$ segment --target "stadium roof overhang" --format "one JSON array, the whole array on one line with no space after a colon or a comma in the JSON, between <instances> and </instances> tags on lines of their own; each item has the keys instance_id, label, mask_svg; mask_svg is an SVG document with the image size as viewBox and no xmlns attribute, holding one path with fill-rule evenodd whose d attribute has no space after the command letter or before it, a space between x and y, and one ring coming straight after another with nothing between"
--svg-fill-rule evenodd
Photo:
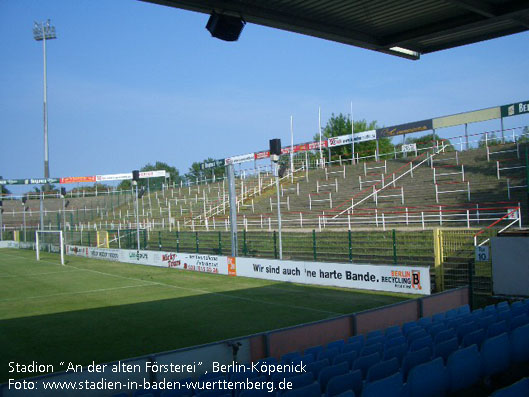
<instances>
[{"instance_id":1,"label":"stadium roof overhang","mask_svg":"<svg viewBox=\"0 0 529 397\"><path fill-rule=\"evenodd\" d=\"M142 0L148 2L209 14L213 12L241 17L248 22L308 35L411 59L419 59L420 55L517 33L529 30L529 0L523 0L325 0Z\"/></svg>"}]
</instances>

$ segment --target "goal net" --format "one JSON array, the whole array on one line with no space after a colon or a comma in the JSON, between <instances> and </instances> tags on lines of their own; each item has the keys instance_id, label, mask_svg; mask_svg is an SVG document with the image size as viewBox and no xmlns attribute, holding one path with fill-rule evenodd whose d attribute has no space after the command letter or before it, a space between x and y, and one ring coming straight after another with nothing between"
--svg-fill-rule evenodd
<instances>
[{"instance_id":1,"label":"goal net","mask_svg":"<svg viewBox=\"0 0 529 397\"><path fill-rule=\"evenodd\" d=\"M36 242L35 247L37 260L40 260L40 256L41 252L51 252L60 253L61 263L63 265L65 264L64 259L64 246L63 231L59 230L36 230Z\"/></svg>"}]
</instances>

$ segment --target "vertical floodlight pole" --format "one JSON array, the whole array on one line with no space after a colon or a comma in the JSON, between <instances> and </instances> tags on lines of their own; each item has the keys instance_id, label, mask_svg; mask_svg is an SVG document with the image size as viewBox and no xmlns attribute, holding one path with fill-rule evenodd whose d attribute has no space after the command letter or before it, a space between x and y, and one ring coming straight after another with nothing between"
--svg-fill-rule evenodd
<instances>
[{"instance_id":1,"label":"vertical floodlight pole","mask_svg":"<svg viewBox=\"0 0 529 397\"><path fill-rule=\"evenodd\" d=\"M231 256L236 258L238 251L237 228L237 208L236 199L235 182L234 167L232 163L227 166L228 189L229 197L229 210L231 238Z\"/></svg>"},{"instance_id":2,"label":"vertical floodlight pole","mask_svg":"<svg viewBox=\"0 0 529 397\"><path fill-rule=\"evenodd\" d=\"M60 190L61 194L62 202L62 206L63 228L64 234L66 231L66 220L65 207L66 209L65 203L66 189L63 187L62 186Z\"/></svg>"},{"instance_id":3,"label":"vertical floodlight pole","mask_svg":"<svg viewBox=\"0 0 529 397\"><path fill-rule=\"evenodd\" d=\"M48 139L48 130L47 107L47 63L46 44L46 40L56 39L55 27L50 24L50 20L49 19L45 22L40 23L34 22L33 32L35 41L43 41L43 81L44 86L43 97L44 97L43 104L44 144L44 178L49 178Z\"/></svg>"},{"instance_id":4,"label":"vertical floodlight pole","mask_svg":"<svg viewBox=\"0 0 529 397\"><path fill-rule=\"evenodd\" d=\"M465 123L465 133L466 147L467 152L469 149L469 145L468 128L468 123Z\"/></svg>"},{"instance_id":5,"label":"vertical floodlight pole","mask_svg":"<svg viewBox=\"0 0 529 397\"><path fill-rule=\"evenodd\" d=\"M140 243L139 222L139 204L138 191L139 171L137 170L133 170L132 173L132 183L135 187L136 199L136 207L135 205L136 213L136 219L137 239L137 249L139 252L140 248Z\"/></svg>"},{"instance_id":6,"label":"vertical floodlight pole","mask_svg":"<svg viewBox=\"0 0 529 397\"><path fill-rule=\"evenodd\" d=\"M273 170L276 181L277 210L278 223L279 253L279 259L282 260L282 227L281 223L280 200L280 187L279 181L280 177L279 166L279 160L281 152L281 143L280 139L271 139L270 142L270 158L272 162Z\"/></svg>"},{"instance_id":7,"label":"vertical floodlight pole","mask_svg":"<svg viewBox=\"0 0 529 397\"><path fill-rule=\"evenodd\" d=\"M40 192L39 195L39 203L40 223L39 228L40 230L44 230L44 209L43 196L43 192L44 186L41 186Z\"/></svg>"}]
</instances>

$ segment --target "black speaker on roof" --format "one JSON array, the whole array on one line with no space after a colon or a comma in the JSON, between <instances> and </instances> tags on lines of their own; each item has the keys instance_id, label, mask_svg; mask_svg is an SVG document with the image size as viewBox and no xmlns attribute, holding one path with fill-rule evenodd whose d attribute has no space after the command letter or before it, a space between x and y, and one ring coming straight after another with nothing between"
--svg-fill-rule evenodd
<instances>
[{"instance_id":1,"label":"black speaker on roof","mask_svg":"<svg viewBox=\"0 0 529 397\"><path fill-rule=\"evenodd\" d=\"M132 173L132 180L138 182L139 180L139 170L133 170Z\"/></svg>"},{"instance_id":2,"label":"black speaker on roof","mask_svg":"<svg viewBox=\"0 0 529 397\"><path fill-rule=\"evenodd\" d=\"M60 193L63 199L66 195L66 190L63 186L62 188L61 186Z\"/></svg>"},{"instance_id":3,"label":"black speaker on roof","mask_svg":"<svg viewBox=\"0 0 529 397\"><path fill-rule=\"evenodd\" d=\"M281 154L281 140L279 139L272 139L268 142L270 142L270 155L276 155L280 156Z\"/></svg>"},{"instance_id":4,"label":"black speaker on roof","mask_svg":"<svg viewBox=\"0 0 529 397\"><path fill-rule=\"evenodd\" d=\"M240 17L236 17L227 15L218 14L213 12L210 17L205 28L210 32L212 36L225 41L237 41L244 26L245 22Z\"/></svg>"}]
</instances>

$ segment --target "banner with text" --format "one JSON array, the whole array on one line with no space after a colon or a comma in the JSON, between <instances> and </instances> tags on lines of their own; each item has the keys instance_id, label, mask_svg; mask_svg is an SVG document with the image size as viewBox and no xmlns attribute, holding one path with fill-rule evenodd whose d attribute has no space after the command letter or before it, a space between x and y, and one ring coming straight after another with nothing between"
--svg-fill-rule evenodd
<instances>
[{"instance_id":1,"label":"banner with text","mask_svg":"<svg viewBox=\"0 0 529 397\"><path fill-rule=\"evenodd\" d=\"M433 126L432 119L428 119L426 120L418 121L399 125L377 129L376 131L378 139L386 137L390 137L398 135L409 134L423 131L432 130Z\"/></svg>"},{"instance_id":2,"label":"banner with text","mask_svg":"<svg viewBox=\"0 0 529 397\"><path fill-rule=\"evenodd\" d=\"M66 254L98 259L103 259L135 264L172 268L209 273L256 278L297 283L394 292L430 295L430 275L428 267L411 267L387 265L380 265L294 261L284 261L271 259L230 257L204 254L194 254L157 251L105 249L76 246L67 246Z\"/></svg>"},{"instance_id":3,"label":"banner with text","mask_svg":"<svg viewBox=\"0 0 529 397\"><path fill-rule=\"evenodd\" d=\"M529 101L524 101L526 102L513 103L515 104L501 106L501 117L506 117L527 113L529 113Z\"/></svg>"}]
</instances>

